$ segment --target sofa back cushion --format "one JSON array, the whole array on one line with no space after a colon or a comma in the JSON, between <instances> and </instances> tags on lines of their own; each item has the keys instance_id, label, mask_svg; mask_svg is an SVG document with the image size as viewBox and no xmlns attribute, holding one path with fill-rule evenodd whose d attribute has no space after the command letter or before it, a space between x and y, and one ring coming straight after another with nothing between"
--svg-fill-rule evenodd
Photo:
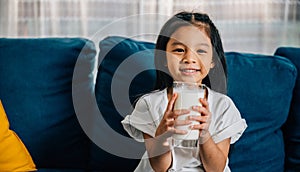
<instances>
[{"instance_id":1,"label":"sofa back cushion","mask_svg":"<svg viewBox=\"0 0 300 172\"><path fill-rule=\"evenodd\" d=\"M86 55L87 67L93 68L95 63L95 45L88 40L80 38L46 38L24 39L9 39L1 38L0 43L0 97L5 107L12 128L19 136L27 147L33 159L36 164L37 168L77 168L81 169L86 167L89 153L89 140L81 128L76 117L72 101L72 80L74 67L82 51ZM87 82L87 80L82 81Z\"/></svg>"},{"instance_id":2,"label":"sofa back cushion","mask_svg":"<svg viewBox=\"0 0 300 172\"><path fill-rule=\"evenodd\" d=\"M228 68L228 94L233 100L240 111L242 116L247 121L248 127L238 142L231 146L230 150L229 161L232 171L244 172L255 171L284 171L284 146L281 127L287 119L296 76L296 68L288 59L277 56L271 56L255 54L228 52L226 57Z\"/></svg>"},{"instance_id":3,"label":"sofa back cushion","mask_svg":"<svg viewBox=\"0 0 300 172\"><path fill-rule=\"evenodd\" d=\"M138 147L132 147L123 143L122 137L129 137L121 123L125 115L127 115L132 112L132 107L136 99L141 95L152 90L155 82L155 71L150 69L154 69L154 50L155 46L153 43L138 41L124 37L114 36L110 36L100 41L99 46L100 50L99 57L99 66L96 83L95 92L98 107L105 121L118 137L114 139L113 136L109 136L111 140L115 140L111 144L112 149L114 144L122 148L124 152L129 151L133 152L137 151ZM132 159L128 157L118 155L118 153L113 153L108 150L104 150L100 147L94 144L91 149L91 155L90 168L105 171L126 171L130 172L134 170L140 160L137 159ZM107 135L106 131L98 131L102 138ZM142 155L145 150L141 150L138 154ZM144 143L136 143L143 147L144 147ZM114 164L118 161L117 165Z\"/></svg>"},{"instance_id":4,"label":"sofa back cushion","mask_svg":"<svg viewBox=\"0 0 300 172\"><path fill-rule=\"evenodd\" d=\"M285 57L292 61L295 65L298 71L297 79L296 82L293 94L289 116L287 121L284 125L283 129L285 141L285 145L286 155L285 163L286 171L300 171L300 116L300 74L299 76L300 68L300 48L292 47L281 47L276 50L275 55L277 55Z\"/></svg>"},{"instance_id":5,"label":"sofa back cushion","mask_svg":"<svg viewBox=\"0 0 300 172\"><path fill-rule=\"evenodd\" d=\"M26 147L22 142L16 133L9 128L9 122L3 106L0 99L0 153L1 151L0 158L0 171L34 171L36 170L35 165L29 153L26 148Z\"/></svg>"}]
</instances>

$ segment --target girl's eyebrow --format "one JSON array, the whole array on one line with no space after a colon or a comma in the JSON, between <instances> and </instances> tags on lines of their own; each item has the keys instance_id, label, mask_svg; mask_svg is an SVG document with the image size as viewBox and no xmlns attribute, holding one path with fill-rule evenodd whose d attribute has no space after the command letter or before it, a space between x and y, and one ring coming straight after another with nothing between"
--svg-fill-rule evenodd
<instances>
[{"instance_id":1,"label":"girl's eyebrow","mask_svg":"<svg viewBox=\"0 0 300 172\"><path fill-rule=\"evenodd\" d=\"M170 45L174 46L181 45L186 45L184 43L177 41L175 41ZM200 43L196 45L200 46L204 46L208 47L210 46L206 43Z\"/></svg>"},{"instance_id":2,"label":"girl's eyebrow","mask_svg":"<svg viewBox=\"0 0 300 172\"><path fill-rule=\"evenodd\" d=\"M209 47L209 44L205 43L201 43L197 44L200 46L204 46Z\"/></svg>"},{"instance_id":3,"label":"girl's eyebrow","mask_svg":"<svg viewBox=\"0 0 300 172\"><path fill-rule=\"evenodd\" d=\"M175 41L170 45L174 46L181 45L186 45L178 41Z\"/></svg>"},{"instance_id":4,"label":"girl's eyebrow","mask_svg":"<svg viewBox=\"0 0 300 172\"><path fill-rule=\"evenodd\" d=\"M194 46L199 47L204 47L202 46L209 48L210 46L208 43L204 42L200 42L198 43Z\"/></svg>"}]
</instances>

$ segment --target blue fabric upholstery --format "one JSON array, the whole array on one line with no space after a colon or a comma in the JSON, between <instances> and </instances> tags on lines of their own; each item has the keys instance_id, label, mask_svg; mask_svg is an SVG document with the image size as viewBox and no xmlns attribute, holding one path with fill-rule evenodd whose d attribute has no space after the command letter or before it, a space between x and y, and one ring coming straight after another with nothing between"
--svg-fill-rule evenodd
<instances>
[{"instance_id":1,"label":"blue fabric upholstery","mask_svg":"<svg viewBox=\"0 0 300 172\"><path fill-rule=\"evenodd\" d=\"M99 109L107 123L115 130L121 134L129 137L121 124L124 116L130 113L132 109L132 105L137 97L153 89L155 78L155 71L150 69L154 69L153 49L155 48L153 43L134 41L136 40L114 36L112 37L108 37L104 39L99 43L100 51L99 57L100 63L95 90L96 98ZM93 169L100 169L104 171L133 171L139 161L140 160L134 160L118 157L105 152L93 144L91 151L92 160L90 166ZM112 92L117 96L116 100L112 98ZM117 161L119 165L112 165Z\"/></svg>"},{"instance_id":2,"label":"blue fabric upholstery","mask_svg":"<svg viewBox=\"0 0 300 172\"><path fill-rule=\"evenodd\" d=\"M257 171L284 171L284 146L282 132L280 128L286 120L288 115L293 90L297 73L295 66L287 59L277 56L271 56L252 54L229 52L226 56L228 68L228 94L233 100L240 111L242 116L247 121L248 127L238 142L231 146L229 159L232 171L242 172Z\"/></svg>"},{"instance_id":3,"label":"blue fabric upholstery","mask_svg":"<svg viewBox=\"0 0 300 172\"><path fill-rule=\"evenodd\" d=\"M108 37L100 42L99 66L96 83L90 77L94 72L96 53L94 44L90 40L79 38L57 38L11 39L0 38L0 98L5 108L11 127L21 138L31 155L40 172L93 171L97 172L124 171L132 171L140 160L122 158L105 151L93 144L83 131L79 125L74 106L75 101L72 97L72 88L81 88L85 91L91 89L91 96L95 87L95 95L99 109L108 124L121 135L129 137L120 123L124 116L131 112L133 103L139 96L152 89L155 79L153 52L154 44L121 37ZM300 68L300 55L299 48L283 47L276 51L276 56L230 52L226 53L228 69L228 94L233 100L243 116L247 121L248 127L238 142L231 146L229 157L231 170L235 172L264 171L300 171L300 136L299 132L300 120L299 114L300 94L300 81L296 68ZM74 75L76 61L82 57L83 54L83 69ZM282 133L285 138L286 164L284 170L284 145ZM119 145L126 150L127 146ZM77 87L72 87L75 81ZM280 130L283 124L283 132Z\"/></svg>"},{"instance_id":4,"label":"blue fabric upholstery","mask_svg":"<svg viewBox=\"0 0 300 172\"><path fill-rule=\"evenodd\" d=\"M22 39L6 39L2 38L0 41L0 98L6 108L7 114L12 128L20 137L28 149L38 169L39 168L53 168L64 169L62 168L82 169L86 168L89 154L89 140L81 128L77 120L74 110L72 100L72 84L73 70L80 53L83 51L83 47L86 46L84 52L87 58L86 60L91 72L95 63L95 57L96 53L94 44L86 39L78 38L66 38L62 39L58 38Z\"/></svg>"},{"instance_id":5,"label":"blue fabric upholstery","mask_svg":"<svg viewBox=\"0 0 300 172\"><path fill-rule=\"evenodd\" d=\"M291 105L290 113L288 119L283 128L285 139L286 161L286 171L290 171L292 172L296 171L300 171L300 77L299 73L300 69L300 48L292 47L281 47L276 50L275 55L283 56L287 58L293 62L297 68L298 72L295 88L293 93L293 97Z\"/></svg>"}]
</instances>

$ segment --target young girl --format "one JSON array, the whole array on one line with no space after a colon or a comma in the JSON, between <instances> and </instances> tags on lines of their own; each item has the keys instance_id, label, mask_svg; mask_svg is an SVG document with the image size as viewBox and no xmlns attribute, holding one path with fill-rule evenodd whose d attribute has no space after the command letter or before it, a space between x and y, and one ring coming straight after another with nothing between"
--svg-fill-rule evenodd
<instances>
[{"instance_id":1,"label":"young girl","mask_svg":"<svg viewBox=\"0 0 300 172\"><path fill-rule=\"evenodd\" d=\"M227 72L223 48L218 31L213 23L206 14L182 12L177 14L167 21L161 30L156 44L155 63L157 70L157 79L154 91L144 96L139 99L132 114L127 116L122 122L125 129L133 138L144 141L147 151L140 163L135 171L145 172L152 171L185 171L189 172L196 171L230 171L228 164L228 155L230 144L237 141L247 126L245 120L241 116L231 99L225 95L212 90L214 87L213 83L217 83L215 89L221 91L226 87L226 80ZM173 81L193 82L200 85L205 84L207 97L198 99L202 106L194 106L190 109L174 110L174 103L177 97L177 93L173 93L172 87ZM188 125L193 130L199 130L199 136L197 140L188 141L182 140L173 140L172 134L186 134L187 131L176 129L175 126ZM178 116L187 114L191 111L195 111L201 114L201 116L190 116L185 120L177 120ZM191 126L192 121L200 122Z\"/></svg>"}]
</instances>

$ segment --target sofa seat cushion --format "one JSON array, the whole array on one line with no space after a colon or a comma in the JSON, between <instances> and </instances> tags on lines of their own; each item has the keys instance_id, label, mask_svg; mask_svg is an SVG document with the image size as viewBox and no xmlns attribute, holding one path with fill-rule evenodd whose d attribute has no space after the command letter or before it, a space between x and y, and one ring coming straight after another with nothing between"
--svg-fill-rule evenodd
<instances>
[{"instance_id":1,"label":"sofa seat cushion","mask_svg":"<svg viewBox=\"0 0 300 172\"><path fill-rule=\"evenodd\" d=\"M95 68L95 55L96 53L94 44L90 40L79 38L41 38L25 39L1 38L0 43L0 98L6 106L6 110L12 128L19 136L27 147L33 159L36 164L37 168L86 168L89 154L89 140L81 128L77 119L74 109L72 99L72 83L74 67L78 59L83 55L91 58L85 58L87 67ZM81 82L87 82L85 79Z\"/></svg>"},{"instance_id":2,"label":"sofa seat cushion","mask_svg":"<svg viewBox=\"0 0 300 172\"><path fill-rule=\"evenodd\" d=\"M9 122L8 120L2 104L0 100L0 171L34 171L36 170L35 165L26 147L22 142L15 132L9 129Z\"/></svg>"},{"instance_id":3,"label":"sofa seat cushion","mask_svg":"<svg viewBox=\"0 0 300 172\"><path fill-rule=\"evenodd\" d=\"M286 159L285 164L286 168L285 170L289 172L300 171L300 116L300 74L299 76L300 68L300 48L292 47L280 47L276 50L275 55L277 55L282 56L287 58L292 61L295 65L297 69L298 73L293 95L290 111L289 116L287 121L284 125L283 129L285 141Z\"/></svg>"},{"instance_id":4,"label":"sofa seat cushion","mask_svg":"<svg viewBox=\"0 0 300 172\"><path fill-rule=\"evenodd\" d=\"M292 96L297 72L295 66L287 59L282 57L253 54L231 52L227 52L226 57L228 68L228 94L233 100L240 111L242 116L247 121L248 127L238 142L231 146L230 150L229 161L232 171L244 172L255 171L284 171L284 155L285 157L283 138L281 128L288 116L290 104Z\"/></svg>"},{"instance_id":5,"label":"sofa seat cushion","mask_svg":"<svg viewBox=\"0 0 300 172\"><path fill-rule=\"evenodd\" d=\"M67 168L69 169L63 168L40 168L39 167L38 172L87 172L87 170L85 169L79 169Z\"/></svg>"}]
</instances>

